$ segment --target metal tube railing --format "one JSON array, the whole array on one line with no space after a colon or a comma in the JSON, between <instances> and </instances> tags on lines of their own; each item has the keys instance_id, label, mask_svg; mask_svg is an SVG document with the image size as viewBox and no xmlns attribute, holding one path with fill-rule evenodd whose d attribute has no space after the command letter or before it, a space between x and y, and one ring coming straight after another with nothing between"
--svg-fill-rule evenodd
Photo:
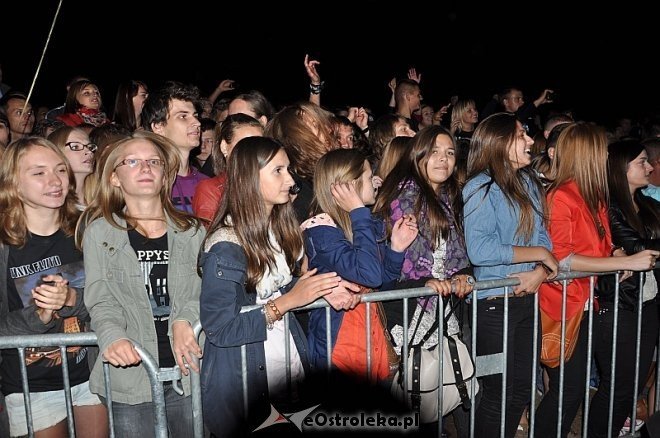
<instances>
[{"instance_id":1,"label":"metal tube railing","mask_svg":"<svg viewBox=\"0 0 660 438\"><path fill-rule=\"evenodd\" d=\"M0 349L17 348L19 357L29 437L34 437L27 371L25 364L25 348L59 345L61 350L69 436L75 436L75 430L66 355L66 346L77 345L97 345L96 335L92 333L78 333L0 337ZM478 376L502 373L502 396L500 436L504 436L505 425L508 371L507 366L508 348L508 334L509 288L519 284L518 278L477 282L472 298L478 298L479 292L493 288L505 288L504 303L502 353L483 357L476 354L477 334L477 307L473 304L471 317L472 325L472 355ZM153 358L137 344L135 344L149 377L153 397L155 434L159 438L167 436L167 420L164 397L163 381L175 381L173 388L179 392L183 390L176 384L182 376L178 367L161 369ZM362 296L362 303L397 300L402 300L404 328L409 328L409 299L436 294L431 288L420 288L373 292ZM590 277L589 316L588 326L587 355L591 357L593 345L593 329L594 273L572 272L560 274L554 281L562 281L562 317L565 322L566 310L566 287L569 279ZM615 285L611 381L608 412L608 434L612 434L612 420L617 352L619 287L617 274ZM202 413L200 376L193 372L191 378L193 414L193 435L200 438L204 436L204 426ZM640 293L638 298L635 384L631 422L633 429L636 421L635 405L640 376L642 293L640 281ZM330 312L328 303L321 299L296 311L326 307L326 327L328 372L331 366ZM533 372L531 382L532 387L529 436L534 436L536 392L538 359L535 354L532 364ZM104 374L106 389L106 404L109 414L110 436L114 437L114 424L110 383L109 365L104 363ZM588 432L590 360L587 364L582 432L585 437ZM442 386L444 362L439 353L438 394L438 407L439 411L438 434L442 432L443 421L441 413L443 400ZM561 421L563 405L564 362L565 354L561 348L560 380L557 433L561 434ZM241 346L242 376L245 415L248 409L248 390L246 354L245 346ZM408 336L403 336L403 346L402 350L404 395L409 390L406 375L410 372L408 368ZM371 339L371 306L367 304L367 377L371 379L370 368L372 360L370 353ZM537 352L539 348L538 294L534 299L534 320L533 351ZM470 412L470 436L474 436L475 424L475 404ZM439 318L444 318L444 301L439 299L436 308ZM660 383L656 388L655 411L660 408ZM290 363L291 348L288 340L285 347L285 357ZM198 321L193 328L198 339L203 329ZM291 388L291 369L287 365L287 388ZM250 311L261 306L245 306L240 312ZM565 346L565 323L562 325L561 340ZM473 401L476 395L474 385L470 389ZM288 323L285 323L286 340L289 339ZM438 333L439 347L442 348L442 334ZM200 367L200 361L195 358L195 364ZM660 361L656 362L660 373ZM290 315L284 315L287 322ZM605 275L612 273L599 273Z\"/></svg>"}]
</instances>

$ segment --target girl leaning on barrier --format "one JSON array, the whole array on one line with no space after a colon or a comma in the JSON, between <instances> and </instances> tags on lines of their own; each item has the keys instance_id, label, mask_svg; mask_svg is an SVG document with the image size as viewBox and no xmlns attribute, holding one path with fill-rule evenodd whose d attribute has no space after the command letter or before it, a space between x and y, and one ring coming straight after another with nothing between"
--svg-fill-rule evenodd
<instances>
[{"instance_id":1,"label":"girl leaning on barrier","mask_svg":"<svg viewBox=\"0 0 660 438\"><path fill-rule=\"evenodd\" d=\"M89 309L92 327L97 334L103 360L110 363L111 394L113 405L115 432L118 437L146 437L154 434L152 398L149 379L132 341L138 342L163 367L179 366L183 374L188 375L187 364L197 372L192 356L201 356L201 350L193 334L192 325L199 317L199 299L201 284L196 268L196 260L205 232L195 218L173 207L170 192L179 164L179 156L174 145L164 137L142 131L137 131L130 136L106 147L99 161L100 183L95 199L81 217L76 233L77 244L83 247L86 277L85 303ZM165 399L169 432L171 437L188 437L192 432L192 410L189 379L183 378L184 397L177 395L170 384L165 383ZM105 395L102 360L98 360L92 372L89 386L95 394Z\"/></svg>"},{"instance_id":2,"label":"girl leaning on barrier","mask_svg":"<svg viewBox=\"0 0 660 438\"><path fill-rule=\"evenodd\" d=\"M617 358L615 365L614 408L612 415L612 432L618 434L631 412L631 407L643 388L650 369L659 329L658 309L656 297L660 280L660 266L656 265L655 269L644 272L641 285L639 272L619 284L618 328L616 342ZM649 184L649 175L654 168L648 163L648 155L639 141L630 140L613 143L608 148L608 178L610 194L609 218L614 246L623 248L628 255L647 249L660 251L660 202L644 195L640 190ZM609 397L612 390L611 372L612 366L611 358L613 342L615 276L599 277L598 301L600 306L596 319L597 331L594 340L594 350L600 373L598 389L592 400L589 422L589 437L606 437L609 412ZM634 389L636 347L637 327L637 316L640 289L642 294L642 311L638 390Z\"/></svg>"},{"instance_id":3,"label":"girl leaning on barrier","mask_svg":"<svg viewBox=\"0 0 660 438\"><path fill-rule=\"evenodd\" d=\"M483 120L473 134L468 163L468 180L463 190L465 231L467 251L478 281L517 278L522 283L510 289L496 288L479 291L476 298L477 314L477 356L495 354L503 352L503 330L504 294L509 293L508 353L505 359L507 367L505 437L514 437L524 408L530 402L533 358L534 296L542 282L556 275L558 267L556 259L550 252L551 244L544 222L543 192L540 183L529 166L531 161L530 150L532 140L512 113L496 113ZM502 374L495 374L482 378L482 396L476 414L476 437L491 437L500 427L502 387Z\"/></svg>"},{"instance_id":4,"label":"girl leaning on barrier","mask_svg":"<svg viewBox=\"0 0 660 438\"><path fill-rule=\"evenodd\" d=\"M549 187L547 198L549 209L549 231L553 247L553 255L558 259L562 270L592 272L605 272L621 270L644 271L652 267L659 252L637 248L635 254L629 255L619 249L612 251L612 241L608 213L607 140L604 129L590 123L578 122L567 126L559 136L553 163L553 182ZM561 423L561 436L566 437L584 396L587 361L592 359L587 357L588 321L588 301L590 293L590 278L578 278L567 284L566 320L568 327L570 319L579 318L572 356L564 363L563 416ZM556 437L558 416L560 367L545 367L549 377L549 389L537 409L535 435L541 437ZM540 292L540 307L553 321L561 321L562 297L562 285L544 283Z\"/></svg>"},{"instance_id":5,"label":"girl leaning on barrier","mask_svg":"<svg viewBox=\"0 0 660 438\"><path fill-rule=\"evenodd\" d=\"M39 137L25 137L10 144L4 153L0 168L0 292L0 335L21 335L51 333L75 333L84 331L84 324L89 318L83 302L84 273L82 255L75 247L73 233L79 212L76 208L75 187L72 171L62 151L51 142ZM26 349L26 361L35 436L62 437L68 436L66 421L66 407L59 346ZM98 397L89 391L88 347L70 346L67 350L68 368L76 430L79 436L104 437L108 434L106 411ZM10 436L22 436L28 433L21 382L19 358L16 350L3 350L0 370L10 423Z\"/></svg>"},{"instance_id":6,"label":"girl leaning on barrier","mask_svg":"<svg viewBox=\"0 0 660 438\"><path fill-rule=\"evenodd\" d=\"M205 422L209 430L218 437L233 436L254 430L270 413L269 403L279 407L281 402L294 401L300 394L300 383L309 371L305 337L294 315L290 313L288 320L289 334L286 340L284 315L292 309L308 304L340 287L340 278L333 272L315 275L315 268L298 278L299 262L303 254L303 243L288 192L295 182L288 170L290 162L282 146L273 139L262 137L249 137L238 142L227 165L227 188L219 211L205 241L200 264L203 270L201 305L201 321L206 335L205 354L202 369L202 396ZM291 393L287 395L286 365L290 365ZM241 352L245 346L246 372L243 376ZM254 310L241 313L242 306L259 304ZM243 399L243 377L247 378L247 400ZM286 363L285 346L288 341L290 349L290 363Z\"/></svg>"},{"instance_id":7,"label":"girl leaning on barrier","mask_svg":"<svg viewBox=\"0 0 660 438\"><path fill-rule=\"evenodd\" d=\"M320 159L316 166L314 193L315 215L301 225L309 267L316 268L321 272L335 271L344 279L362 286L364 290L374 289L396 281L399 277L406 249L417 236L417 220L412 214L398 219L393 225L389 245L385 241L386 231L382 221L373 218L367 206L374 204L377 191L371 166L364 155L356 149L340 149L329 152ZM360 381L367 381L367 304L359 304L359 294L354 297L348 296L343 301L345 305L330 312L331 352L332 367L345 375ZM370 374L372 382L382 382L393 376L398 364L398 358L394 352L386 326L382 321L385 316L383 306L376 302L370 313L371 333L371 363ZM327 368L326 316L325 308L311 310L308 333L311 360L320 369ZM333 294L325 297L332 304Z\"/></svg>"},{"instance_id":8,"label":"girl leaning on barrier","mask_svg":"<svg viewBox=\"0 0 660 438\"><path fill-rule=\"evenodd\" d=\"M453 285L455 297L450 297L445 313L451 312L453 304L457 307L455 314L450 316L447 323L448 336L453 336L461 332L459 320L456 316L462 313L463 303L455 298L461 299L471 293L474 282L473 271L468 260L463 231L460 183L455 172L458 152L456 143L448 131L439 125L422 129L411 141L407 151L387 177L375 208L391 224L408 214L418 217L419 234L405 252L403 266L399 274L398 288L429 286L446 297L451 295ZM413 342L419 342L432 327L435 320L437 300L433 299L423 308L424 299L418 299L418 305L409 307L409 333L404 333L402 307L401 302L387 302L383 304L387 313L387 320L397 351L399 353L405 336L409 337L421 316L421 321ZM453 411L454 420L459 436L467 436L465 409ZM435 329L423 347L430 348L439 344ZM444 328L440 324L440 334Z\"/></svg>"}]
</instances>

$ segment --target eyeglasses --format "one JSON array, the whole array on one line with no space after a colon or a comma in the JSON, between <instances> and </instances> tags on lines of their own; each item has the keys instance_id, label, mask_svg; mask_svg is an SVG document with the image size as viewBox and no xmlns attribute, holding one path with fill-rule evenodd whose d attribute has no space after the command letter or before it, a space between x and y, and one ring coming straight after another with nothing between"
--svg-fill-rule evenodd
<instances>
[{"instance_id":1,"label":"eyeglasses","mask_svg":"<svg viewBox=\"0 0 660 438\"><path fill-rule=\"evenodd\" d=\"M93 143L83 144L85 143L75 142L68 142L64 145L68 147L73 151L81 151L85 148L87 148L92 153L96 151L97 149L97 145Z\"/></svg>"},{"instance_id":2,"label":"eyeglasses","mask_svg":"<svg viewBox=\"0 0 660 438\"><path fill-rule=\"evenodd\" d=\"M116 165L114 169L123 166L127 166L130 168L135 168L139 166L144 163L150 168L158 167L159 168L164 168L164 161L160 159L141 159L129 158L121 161Z\"/></svg>"}]
</instances>

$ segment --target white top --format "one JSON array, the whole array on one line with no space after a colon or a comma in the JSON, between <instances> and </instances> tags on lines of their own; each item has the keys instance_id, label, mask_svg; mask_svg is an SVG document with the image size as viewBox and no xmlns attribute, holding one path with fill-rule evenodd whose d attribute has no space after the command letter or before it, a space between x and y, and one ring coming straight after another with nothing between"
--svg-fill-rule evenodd
<instances>
[{"instance_id":1,"label":"white top","mask_svg":"<svg viewBox=\"0 0 660 438\"><path fill-rule=\"evenodd\" d=\"M285 394L286 388L285 324L283 319L275 322L272 330L267 330L267 338L264 344L269 394ZM276 270L273 274L268 270L256 286L257 296L256 303L262 305L271 299L275 299L281 295L280 289L291 282L292 276L284 255L271 232L269 235L271 243L275 249ZM304 369L293 338L289 332L292 394L296 394L297 385L304 379Z\"/></svg>"}]
</instances>

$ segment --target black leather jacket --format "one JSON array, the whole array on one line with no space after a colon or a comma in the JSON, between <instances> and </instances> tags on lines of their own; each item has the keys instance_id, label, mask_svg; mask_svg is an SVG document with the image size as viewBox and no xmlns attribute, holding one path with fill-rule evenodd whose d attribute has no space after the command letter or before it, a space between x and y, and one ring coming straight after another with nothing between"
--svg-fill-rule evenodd
<instances>
[{"instance_id":1,"label":"black leather jacket","mask_svg":"<svg viewBox=\"0 0 660 438\"><path fill-rule=\"evenodd\" d=\"M660 250L660 236L655 236L655 238L645 238L628 223L624 217L622 210L614 203L612 202L609 208L609 217L613 244L619 247L623 247L626 253L630 255L646 249ZM640 290L640 273L634 272L632 276L620 284L620 288L619 309L628 310L636 310L638 301L638 294ZM615 279L613 275L599 277L598 284L599 294L599 303L609 308L614 301ZM660 266L656 265L654 272L655 279L660 285ZM656 208L660 210L660 202L652 200ZM651 235L651 232L647 227L646 232L647 237Z\"/></svg>"}]
</instances>

